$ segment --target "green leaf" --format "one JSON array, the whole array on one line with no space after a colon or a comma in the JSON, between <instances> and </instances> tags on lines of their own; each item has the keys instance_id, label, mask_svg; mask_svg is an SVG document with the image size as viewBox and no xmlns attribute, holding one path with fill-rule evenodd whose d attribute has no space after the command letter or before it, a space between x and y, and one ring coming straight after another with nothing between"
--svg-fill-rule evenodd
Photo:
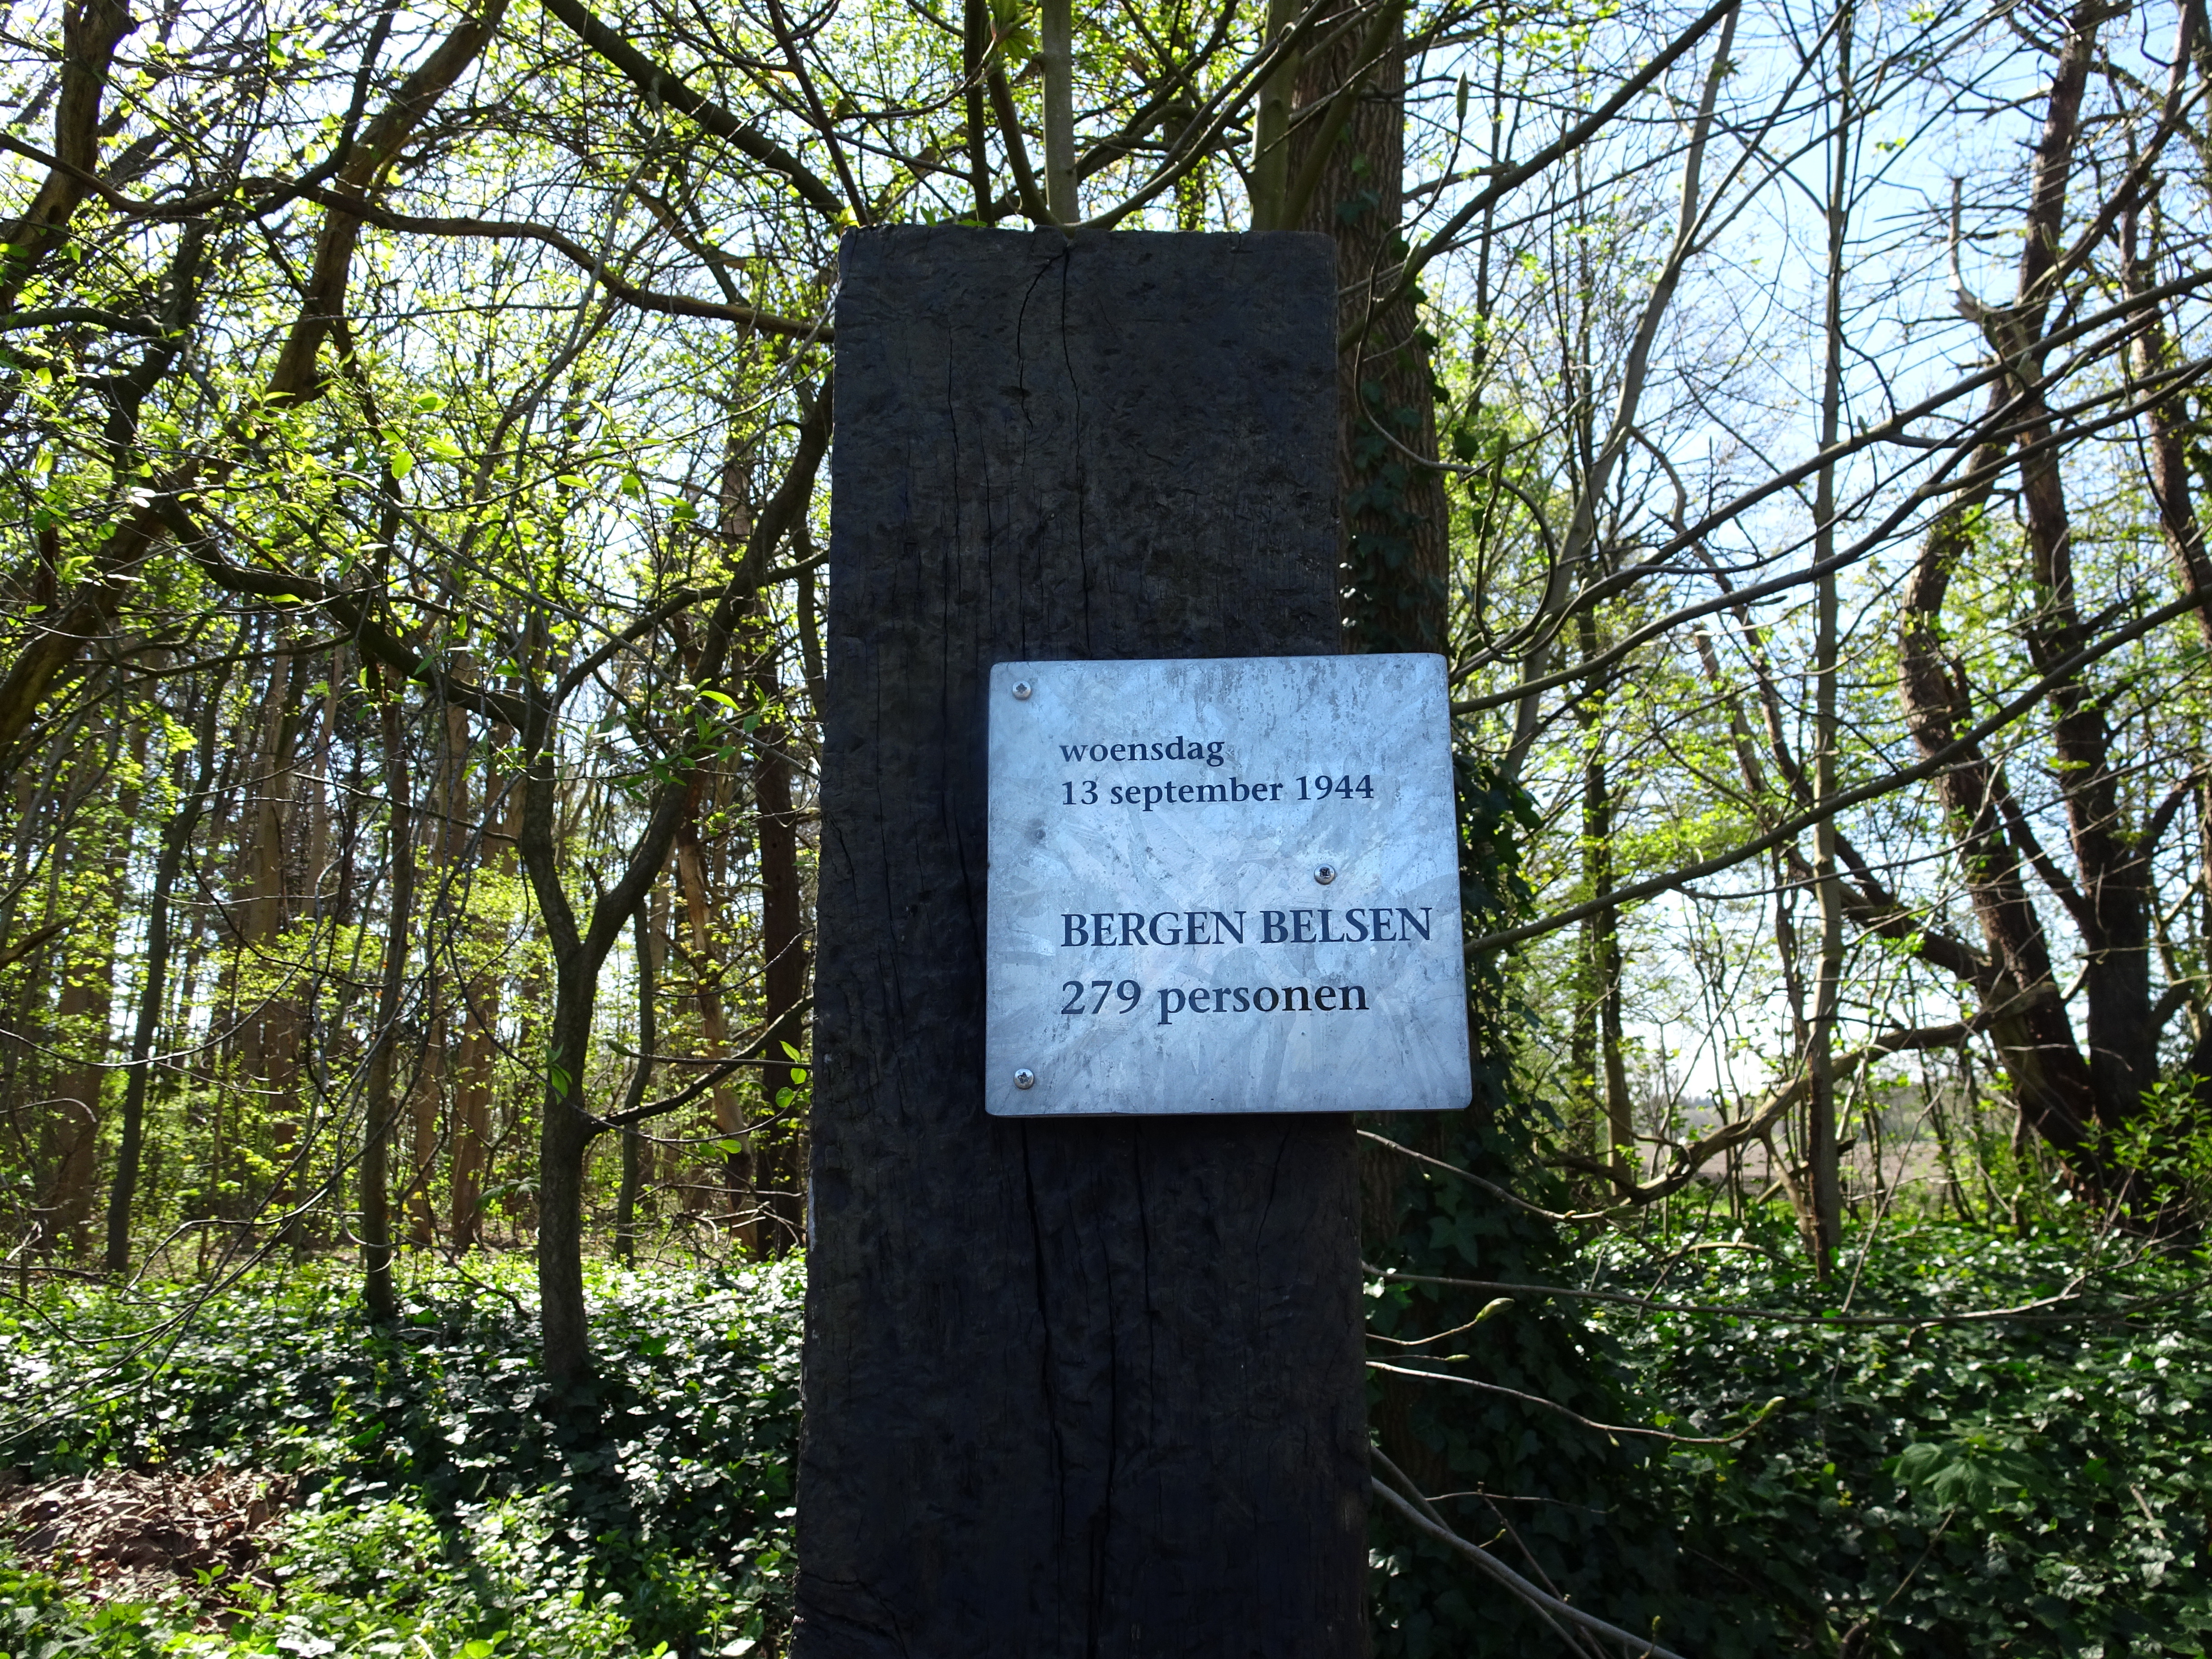
<instances>
[{"instance_id":1,"label":"green leaf","mask_svg":"<svg viewBox=\"0 0 2212 1659\"><path fill-rule=\"evenodd\" d=\"M1896 1458L1894 1472L1899 1482L1936 1506L1986 1510L2014 1492L2034 1494L2048 1487L2048 1471L2030 1454L1973 1436L1962 1442L1917 1443L1909 1446Z\"/></svg>"}]
</instances>

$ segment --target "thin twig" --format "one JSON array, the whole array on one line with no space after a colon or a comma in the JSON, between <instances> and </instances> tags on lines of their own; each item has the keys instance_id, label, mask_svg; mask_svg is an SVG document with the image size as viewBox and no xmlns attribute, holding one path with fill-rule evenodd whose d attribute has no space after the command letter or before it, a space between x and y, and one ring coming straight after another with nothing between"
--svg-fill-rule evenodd
<instances>
[{"instance_id":1,"label":"thin twig","mask_svg":"<svg viewBox=\"0 0 2212 1659\"><path fill-rule=\"evenodd\" d=\"M1414 1370L1370 1358L1364 1363L1371 1369L1418 1379L1452 1383L1515 1399L1553 1412L1596 1432L1662 1439L1671 1443L1705 1445L1732 1444L1753 1432L1781 1401L1770 1401L1747 1425L1729 1435L1720 1437L1683 1436L1657 1429L1600 1423L1545 1397L1501 1385L1448 1373Z\"/></svg>"},{"instance_id":2,"label":"thin twig","mask_svg":"<svg viewBox=\"0 0 2212 1659\"><path fill-rule=\"evenodd\" d=\"M2137 1299L2118 1310L2059 1313L2050 1311L2079 1299L2080 1278L2054 1296L2002 1308L1935 1316L1848 1315L1815 1311L1798 1312L1736 1304L1667 1304L1617 1292L1551 1285L1419 1274L1370 1267L1365 1270L1389 1281L1429 1284L1506 1295L1547 1296L1598 1302L1632 1308L1643 1312L1724 1316L1761 1322L1844 1328L1931 1328L2017 1319L2037 1322L2069 1322L2077 1319L2126 1317L2138 1310L2170 1302L2202 1286L2203 1281Z\"/></svg>"},{"instance_id":3,"label":"thin twig","mask_svg":"<svg viewBox=\"0 0 2212 1659\"><path fill-rule=\"evenodd\" d=\"M1380 1480L1370 1478L1370 1491L1404 1520L1426 1535L1462 1554L1514 1595L1532 1606L1613 1641L1620 1642L1647 1659L1686 1659L1681 1655L1589 1613L1547 1593L1489 1553L1426 1516Z\"/></svg>"}]
</instances>

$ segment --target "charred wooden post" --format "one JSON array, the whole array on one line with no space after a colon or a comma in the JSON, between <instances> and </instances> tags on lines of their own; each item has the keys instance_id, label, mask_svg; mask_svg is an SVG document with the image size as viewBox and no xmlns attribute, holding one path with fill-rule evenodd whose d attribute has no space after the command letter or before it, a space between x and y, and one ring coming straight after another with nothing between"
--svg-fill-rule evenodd
<instances>
[{"instance_id":1,"label":"charred wooden post","mask_svg":"<svg viewBox=\"0 0 2212 1659\"><path fill-rule=\"evenodd\" d=\"M999 660L1299 654L1338 649L1335 295L1330 243L1318 235L1036 234L939 228L854 233L843 246L823 770L805 1443L799 1475L798 1655L1350 1656L1364 1651L1365 1461L1353 1143L1348 1119L1321 1098L1291 1115L1054 1121L988 1118L983 1097L987 674Z\"/></svg>"}]
</instances>

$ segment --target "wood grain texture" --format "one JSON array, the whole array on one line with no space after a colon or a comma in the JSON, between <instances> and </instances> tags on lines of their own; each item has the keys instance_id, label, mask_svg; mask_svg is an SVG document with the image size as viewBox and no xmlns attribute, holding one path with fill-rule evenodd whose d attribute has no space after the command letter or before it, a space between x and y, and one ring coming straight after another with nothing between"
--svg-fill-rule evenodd
<instances>
[{"instance_id":1,"label":"wood grain texture","mask_svg":"<svg viewBox=\"0 0 2212 1659\"><path fill-rule=\"evenodd\" d=\"M1077 235L933 228L855 233L845 240L839 306L809 1290L796 1652L806 1659L880 1655L1348 1659L1364 1651L1365 1459L1353 1144L1347 1119L1317 1099L1282 1117L992 1121L982 1109L986 672L999 659L1304 653L1337 648L1334 290L1330 244L1316 235Z\"/></svg>"}]
</instances>

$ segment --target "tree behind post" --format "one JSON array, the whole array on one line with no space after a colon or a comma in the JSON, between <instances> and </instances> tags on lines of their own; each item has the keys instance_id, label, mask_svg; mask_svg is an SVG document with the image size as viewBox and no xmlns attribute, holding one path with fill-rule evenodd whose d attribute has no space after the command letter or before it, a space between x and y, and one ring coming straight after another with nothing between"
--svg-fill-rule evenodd
<instances>
[{"instance_id":1,"label":"tree behind post","mask_svg":"<svg viewBox=\"0 0 2212 1659\"><path fill-rule=\"evenodd\" d=\"M1446 640L1448 509L1441 473L1420 462L1436 456L1434 380L1430 343L1412 295L1396 293L1404 256L1405 46L1401 21L1391 21L1377 50L1375 26L1346 27L1332 46L1305 61L1299 80L1300 108L1288 141L1289 211L1303 210L1302 227L1336 240L1340 276L1339 466L1344 520L1342 585L1347 646L1361 651L1442 651Z\"/></svg>"}]
</instances>

